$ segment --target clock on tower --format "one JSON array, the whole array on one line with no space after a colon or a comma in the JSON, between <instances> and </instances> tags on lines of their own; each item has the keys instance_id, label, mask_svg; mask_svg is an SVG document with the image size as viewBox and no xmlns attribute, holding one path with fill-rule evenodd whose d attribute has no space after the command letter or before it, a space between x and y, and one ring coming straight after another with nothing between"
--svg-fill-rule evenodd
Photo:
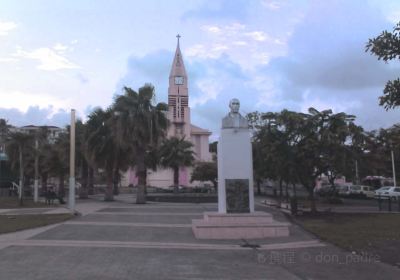
<instances>
[{"instance_id":1,"label":"clock on tower","mask_svg":"<svg viewBox=\"0 0 400 280\"><path fill-rule=\"evenodd\" d=\"M184 78L181 76L175 76L175 84L178 85L183 85Z\"/></svg>"}]
</instances>

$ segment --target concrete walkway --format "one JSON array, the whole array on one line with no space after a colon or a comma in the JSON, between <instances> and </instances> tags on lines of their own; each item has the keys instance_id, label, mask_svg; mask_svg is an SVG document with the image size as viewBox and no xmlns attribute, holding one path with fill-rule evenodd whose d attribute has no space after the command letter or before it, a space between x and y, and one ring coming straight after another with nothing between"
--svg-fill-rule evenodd
<instances>
[{"instance_id":1,"label":"concrete walkway","mask_svg":"<svg viewBox=\"0 0 400 280\"><path fill-rule=\"evenodd\" d=\"M370 256L360 257L321 242L305 232L295 224L290 227L291 236L258 240L219 241L215 240L196 240L191 232L191 219L201 218L203 211L215 211L217 207L213 204L149 203L145 205L133 205L134 197L130 195L119 195L116 202L103 202L99 197L77 202L76 208L82 215L72 220L59 224L11 234L0 235L0 279L7 279L375 279L398 279L399 269L376 261ZM278 211L259 205L257 210L271 212L277 221L286 221L284 216Z\"/></svg>"}]
</instances>

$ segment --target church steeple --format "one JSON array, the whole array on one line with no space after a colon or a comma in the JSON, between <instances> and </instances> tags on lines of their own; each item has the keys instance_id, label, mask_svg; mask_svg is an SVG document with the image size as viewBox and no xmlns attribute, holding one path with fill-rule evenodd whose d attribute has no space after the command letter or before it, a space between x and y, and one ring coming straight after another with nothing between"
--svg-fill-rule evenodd
<instances>
[{"instance_id":1,"label":"church steeple","mask_svg":"<svg viewBox=\"0 0 400 280\"><path fill-rule=\"evenodd\" d=\"M182 54L180 48L180 36L178 33L177 38L177 45L171 69L169 79L168 97L169 111L169 117L170 121L173 125L170 129L171 135L180 136L187 135L185 136L190 137L190 115L188 91L188 79L183 60Z\"/></svg>"},{"instance_id":2,"label":"church steeple","mask_svg":"<svg viewBox=\"0 0 400 280\"><path fill-rule=\"evenodd\" d=\"M180 48L180 38L181 36L179 34L175 37L177 37L177 45L175 54L170 73L170 79L174 77L183 77L185 81L186 79L187 81L187 76L183 60Z\"/></svg>"}]
</instances>

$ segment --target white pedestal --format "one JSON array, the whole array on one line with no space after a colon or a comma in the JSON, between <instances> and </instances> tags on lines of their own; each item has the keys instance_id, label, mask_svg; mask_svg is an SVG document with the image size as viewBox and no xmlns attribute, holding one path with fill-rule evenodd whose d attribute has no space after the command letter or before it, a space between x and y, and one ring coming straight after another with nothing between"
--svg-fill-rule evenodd
<instances>
[{"instance_id":1,"label":"white pedestal","mask_svg":"<svg viewBox=\"0 0 400 280\"><path fill-rule=\"evenodd\" d=\"M233 239L259 239L273 237L289 236L289 224L287 223L278 222L274 221L271 214L263 212L244 213L232 214L224 214L213 212L205 212L203 220L192 220L192 229L194 234L197 239L220 239L224 240Z\"/></svg>"},{"instance_id":2,"label":"white pedestal","mask_svg":"<svg viewBox=\"0 0 400 280\"><path fill-rule=\"evenodd\" d=\"M228 213L227 208L226 179L241 179L248 180L248 186L249 212L254 212L253 172L252 149L249 130L244 128L238 129L231 128L227 129L222 129L218 144L218 213Z\"/></svg>"},{"instance_id":3,"label":"white pedestal","mask_svg":"<svg viewBox=\"0 0 400 280\"><path fill-rule=\"evenodd\" d=\"M222 129L218 145L218 212L206 212L202 220L192 220L192 229L196 238L201 239L254 239L270 237L289 236L289 224L274 221L271 214L262 212L254 212L253 168L252 159L252 148L250 138L250 131L246 128L230 128L228 129Z\"/></svg>"}]
</instances>

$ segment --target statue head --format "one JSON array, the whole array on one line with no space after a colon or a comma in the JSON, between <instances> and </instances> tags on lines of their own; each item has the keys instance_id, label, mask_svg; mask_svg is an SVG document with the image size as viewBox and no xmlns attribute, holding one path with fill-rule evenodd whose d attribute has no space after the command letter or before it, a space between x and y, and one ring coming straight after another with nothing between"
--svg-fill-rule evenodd
<instances>
[{"instance_id":1,"label":"statue head","mask_svg":"<svg viewBox=\"0 0 400 280\"><path fill-rule=\"evenodd\" d=\"M231 113L239 113L240 103L238 99L234 98L232 99L231 100L229 104L229 108L231 109Z\"/></svg>"}]
</instances>

